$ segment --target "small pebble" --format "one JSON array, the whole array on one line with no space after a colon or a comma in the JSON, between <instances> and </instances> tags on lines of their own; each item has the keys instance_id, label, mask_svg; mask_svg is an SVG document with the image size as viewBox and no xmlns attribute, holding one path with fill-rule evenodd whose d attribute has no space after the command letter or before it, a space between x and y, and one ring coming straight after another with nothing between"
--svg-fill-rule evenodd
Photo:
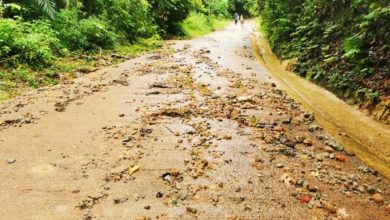
<instances>
[{"instance_id":1,"label":"small pebble","mask_svg":"<svg viewBox=\"0 0 390 220\"><path fill-rule=\"evenodd\" d=\"M16 162L16 159L12 158L11 158L7 160L8 164L12 164Z\"/></svg>"}]
</instances>

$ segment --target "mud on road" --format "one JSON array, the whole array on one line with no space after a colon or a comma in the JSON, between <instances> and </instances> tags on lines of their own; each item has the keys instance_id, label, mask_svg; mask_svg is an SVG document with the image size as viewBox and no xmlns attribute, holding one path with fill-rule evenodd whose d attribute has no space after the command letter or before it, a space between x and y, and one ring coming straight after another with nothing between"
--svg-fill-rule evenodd
<instances>
[{"instance_id":1,"label":"mud on road","mask_svg":"<svg viewBox=\"0 0 390 220\"><path fill-rule=\"evenodd\" d=\"M248 31L230 25L227 29L196 40L173 42L164 49L53 87L41 89L3 103L0 112L0 153L2 157L0 178L0 215L2 219L262 219L390 219L389 181L357 159L351 152L346 151L316 123L314 115L303 108L275 85L252 55Z\"/></svg>"}]
</instances>

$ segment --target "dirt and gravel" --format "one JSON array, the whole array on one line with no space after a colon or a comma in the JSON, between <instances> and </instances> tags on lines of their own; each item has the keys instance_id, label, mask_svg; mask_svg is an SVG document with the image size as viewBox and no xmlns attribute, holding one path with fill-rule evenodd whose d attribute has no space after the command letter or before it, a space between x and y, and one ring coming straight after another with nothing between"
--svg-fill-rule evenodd
<instances>
[{"instance_id":1,"label":"dirt and gravel","mask_svg":"<svg viewBox=\"0 0 390 220\"><path fill-rule=\"evenodd\" d=\"M0 179L0 219L390 219L390 182L373 169L369 168L350 152L345 150L316 122L314 114L306 111L273 83L265 70L253 57L249 36L252 30L249 25L243 32L240 27L231 26L223 30L195 40L171 42L163 49L87 75L74 80L65 80L61 85L36 90L1 104L0 113Z\"/></svg>"}]
</instances>

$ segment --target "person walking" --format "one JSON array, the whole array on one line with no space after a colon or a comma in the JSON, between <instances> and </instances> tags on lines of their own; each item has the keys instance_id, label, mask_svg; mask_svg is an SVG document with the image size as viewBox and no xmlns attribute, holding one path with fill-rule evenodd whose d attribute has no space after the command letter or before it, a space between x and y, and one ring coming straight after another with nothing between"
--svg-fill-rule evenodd
<instances>
[{"instance_id":1,"label":"person walking","mask_svg":"<svg viewBox=\"0 0 390 220\"><path fill-rule=\"evenodd\" d=\"M235 25L237 25L240 17L238 13L235 13L234 19L235 23Z\"/></svg>"},{"instance_id":2,"label":"person walking","mask_svg":"<svg viewBox=\"0 0 390 220\"><path fill-rule=\"evenodd\" d=\"M244 17L242 14L240 17L240 21L243 31L244 29L244 24L245 22Z\"/></svg>"}]
</instances>

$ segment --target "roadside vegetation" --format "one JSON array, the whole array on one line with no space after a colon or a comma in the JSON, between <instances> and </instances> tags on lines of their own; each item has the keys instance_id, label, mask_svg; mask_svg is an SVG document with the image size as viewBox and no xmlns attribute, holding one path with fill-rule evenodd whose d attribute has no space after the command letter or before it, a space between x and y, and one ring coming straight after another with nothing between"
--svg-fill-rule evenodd
<instances>
[{"instance_id":1,"label":"roadside vegetation","mask_svg":"<svg viewBox=\"0 0 390 220\"><path fill-rule=\"evenodd\" d=\"M261 29L266 35L274 52L282 59L297 59L292 69L298 74L323 86L332 91L340 97L354 104L362 104L362 108L372 108L380 102L386 102L382 114L389 108L390 83L390 6L389 1L381 0L375 0L363 1L359 0L337 1L331 1L317 0L313 1L305 0L294 1L290 0L264 0L259 2L251 1L251 6L260 16Z\"/></svg>"},{"instance_id":2,"label":"roadside vegetation","mask_svg":"<svg viewBox=\"0 0 390 220\"><path fill-rule=\"evenodd\" d=\"M219 19L219 17L208 17L201 13L192 12L190 15L182 24L184 36L185 39L189 39L202 36L213 31L219 30L220 29L226 26L229 21L224 19Z\"/></svg>"},{"instance_id":3,"label":"roadside vegetation","mask_svg":"<svg viewBox=\"0 0 390 220\"><path fill-rule=\"evenodd\" d=\"M226 19L230 17L228 1L219 0L94 0L0 0L0 101L17 95L25 89L57 84L64 78L71 78L93 71L102 66L110 65L124 60L144 52L156 49L164 45L164 39L175 38L190 38L197 37L223 27L227 24Z\"/></svg>"}]
</instances>

